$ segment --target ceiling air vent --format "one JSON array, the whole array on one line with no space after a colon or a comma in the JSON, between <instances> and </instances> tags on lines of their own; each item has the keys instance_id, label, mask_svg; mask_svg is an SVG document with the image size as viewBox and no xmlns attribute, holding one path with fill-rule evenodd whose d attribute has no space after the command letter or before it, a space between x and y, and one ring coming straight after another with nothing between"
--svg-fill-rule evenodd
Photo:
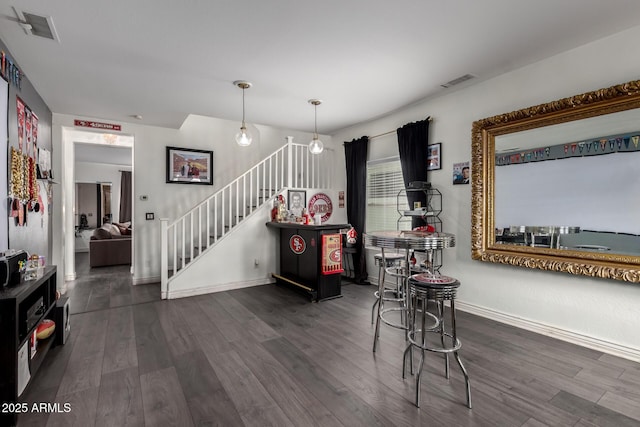
<instances>
[{"instance_id":1,"label":"ceiling air vent","mask_svg":"<svg viewBox=\"0 0 640 427\"><path fill-rule=\"evenodd\" d=\"M24 31L28 34L53 40L60 42L54 26L52 17L48 16L43 16L27 12L19 12L14 9L20 24Z\"/></svg>"},{"instance_id":2,"label":"ceiling air vent","mask_svg":"<svg viewBox=\"0 0 640 427\"><path fill-rule=\"evenodd\" d=\"M449 88L453 86L468 80L475 78L477 76L475 76L471 74L466 74L462 76L452 80L446 83L441 85L441 87L445 88Z\"/></svg>"}]
</instances>

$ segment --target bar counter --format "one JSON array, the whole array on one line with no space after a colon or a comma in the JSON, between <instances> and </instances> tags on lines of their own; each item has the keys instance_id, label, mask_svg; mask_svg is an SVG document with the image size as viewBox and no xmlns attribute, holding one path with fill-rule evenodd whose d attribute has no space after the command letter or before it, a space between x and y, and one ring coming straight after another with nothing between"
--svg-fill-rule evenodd
<instances>
[{"instance_id":1,"label":"bar counter","mask_svg":"<svg viewBox=\"0 0 640 427\"><path fill-rule=\"evenodd\" d=\"M341 230L346 230L350 228L349 224L304 225L295 223L266 222L267 227L279 230L279 273L272 274L277 283L292 286L308 295L314 301L319 301L334 298L341 296L341 275L343 271L342 256L342 239Z\"/></svg>"}]
</instances>

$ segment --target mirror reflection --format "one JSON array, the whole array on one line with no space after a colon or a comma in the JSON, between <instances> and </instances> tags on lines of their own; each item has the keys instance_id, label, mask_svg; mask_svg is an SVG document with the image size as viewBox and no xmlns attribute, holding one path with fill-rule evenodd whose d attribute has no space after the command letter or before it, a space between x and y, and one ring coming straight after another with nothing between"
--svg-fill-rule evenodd
<instances>
[{"instance_id":1,"label":"mirror reflection","mask_svg":"<svg viewBox=\"0 0 640 427\"><path fill-rule=\"evenodd\" d=\"M472 125L472 258L476 260L640 283L640 224L636 213L640 211L640 175L636 172L640 157L640 79L629 82L478 120Z\"/></svg>"},{"instance_id":2,"label":"mirror reflection","mask_svg":"<svg viewBox=\"0 0 640 427\"><path fill-rule=\"evenodd\" d=\"M636 219L640 208L640 173L635 172L640 161L640 109L634 109L615 113L502 135L495 137L495 243L633 255L640 255L640 222Z\"/></svg>"}]
</instances>

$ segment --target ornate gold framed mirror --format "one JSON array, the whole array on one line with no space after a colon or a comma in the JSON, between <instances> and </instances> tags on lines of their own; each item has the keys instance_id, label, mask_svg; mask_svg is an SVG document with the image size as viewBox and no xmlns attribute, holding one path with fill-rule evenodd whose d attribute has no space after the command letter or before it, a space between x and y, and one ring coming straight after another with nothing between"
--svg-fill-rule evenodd
<instances>
[{"instance_id":1,"label":"ornate gold framed mirror","mask_svg":"<svg viewBox=\"0 0 640 427\"><path fill-rule=\"evenodd\" d=\"M637 166L640 162L640 79L630 82L479 120L472 125L472 258L478 260L553 271L640 283L640 173Z\"/></svg>"}]
</instances>

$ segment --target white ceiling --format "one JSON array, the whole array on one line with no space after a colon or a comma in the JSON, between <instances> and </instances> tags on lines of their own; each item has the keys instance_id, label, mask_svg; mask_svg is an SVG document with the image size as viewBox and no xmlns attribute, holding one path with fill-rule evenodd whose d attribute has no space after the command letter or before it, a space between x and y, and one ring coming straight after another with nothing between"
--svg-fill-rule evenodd
<instances>
[{"instance_id":1,"label":"white ceiling","mask_svg":"<svg viewBox=\"0 0 640 427\"><path fill-rule=\"evenodd\" d=\"M76 163L77 162L99 163L123 166L132 166L132 151L130 147L120 147L105 145L76 143L74 153Z\"/></svg>"},{"instance_id":2,"label":"white ceiling","mask_svg":"<svg viewBox=\"0 0 640 427\"><path fill-rule=\"evenodd\" d=\"M393 0L237 0L145 1L0 0L0 37L53 112L101 118L119 122L136 122L132 115L143 115L142 124L177 128L190 113L241 121L241 90L231 83L242 78L255 84L246 93L247 122L307 131L313 131L313 107L306 102L313 97L325 101L318 108L318 132L326 134L388 113L423 99L464 87L640 24L640 0ZM60 42L27 35L18 24L13 9L52 17ZM445 90L440 85L470 72L478 78ZM558 70L575 74L580 70Z\"/></svg>"}]
</instances>

